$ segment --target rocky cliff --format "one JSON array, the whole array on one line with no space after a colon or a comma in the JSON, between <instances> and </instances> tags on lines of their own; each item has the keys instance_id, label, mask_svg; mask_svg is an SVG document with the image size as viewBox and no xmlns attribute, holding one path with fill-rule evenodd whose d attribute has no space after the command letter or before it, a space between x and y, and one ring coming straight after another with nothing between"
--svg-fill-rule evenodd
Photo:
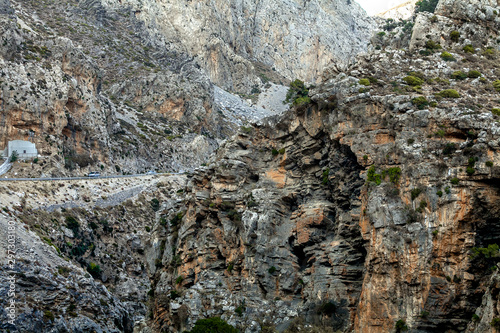
<instances>
[{"instance_id":1,"label":"rocky cliff","mask_svg":"<svg viewBox=\"0 0 500 333\"><path fill-rule=\"evenodd\" d=\"M331 77L309 94L313 103L299 105L284 116L268 119L240 133L220 148L216 158L206 169L195 173L187 185L185 202L166 211L171 221L162 237L166 242L160 267L152 268L155 297L153 307L156 329L181 331L202 317L220 315L230 323L251 333L269 329L296 331L306 323L324 331L386 332L410 329L414 332L468 331L473 332L495 331L499 314L496 308L498 222L499 132L498 121L498 50L496 32L490 29L491 35L471 41L468 28L482 31L498 21L498 16L440 28L439 22L456 19L443 11L433 14L421 13L417 18L416 29L424 19L433 24L426 35L414 30L406 51L387 47L363 57L347 71ZM469 10L482 13L485 1Z\"/></svg>"},{"instance_id":2,"label":"rocky cliff","mask_svg":"<svg viewBox=\"0 0 500 333\"><path fill-rule=\"evenodd\" d=\"M192 168L204 163L217 147L219 141L231 135L241 122L256 117L237 111L250 109L215 103L213 81L227 90L245 92L244 98L256 102L260 92L266 89L282 91L269 83L286 84L288 79L299 77L309 80L316 80L321 70L330 62L345 61L356 53L366 49L372 23L356 3L346 5L343 1L327 2L288 2L278 1L271 3L239 2L232 3L174 2L71 1L67 2L2 1L0 9L2 32L0 52L2 63L0 133L0 146L4 147L10 139L33 140L47 162L43 170L44 175L78 174L101 168L108 173L137 173L150 169L167 170L180 170Z\"/></svg>"},{"instance_id":3,"label":"rocky cliff","mask_svg":"<svg viewBox=\"0 0 500 333\"><path fill-rule=\"evenodd\" d=\"M410 22L386 21L372 38L375 49L347 66L332 66L322 74L323 82L300 92L290 111L241 127L238 133L224 142L206 165L183 176L149 176L143 179L76 181L70 184L36 184L2 183L0 198L6 203L0 217L2 229L10 219L16 222L26 243L35 238L35 252L57 261L42 272L46 279L54 275L57 283L36 290L30 288L41 279L37 261L22 256L17 269L22 295L26 295L18 324L25 330L86 331L88 327L108 332L181 332L191 329L198 319L219 316L244 332L481 332L496 332L500 327L498 295L500 245L500 125L500 86L498 30L500 5L488 0L471 2L441 0L434 13L420 13ZM123 75L124 82L117 81L108 89L131 96L136 92ZM93 79L81 79L80 89L93 91ZM138 125L148 136L156 118ZM146 105L141 94L127 104ZM100 299L90 312L85 299ZM73 297L63 299L66 289L75 291ZM123 120L136 114L130 111L119 116ZM146 23L137 12L139 26ZM5 280L7 270L2 268L0 275Z\"/></svg>"},{"instance_id":4,"label":"rocky cliff","mask_svg":"<svg viewBox=\"0 0 500 333\"><path fill-rule=\"evenodd\" d=\"M176 45L197 59L201 66L206 69L213 82L229 90L249 91L249 87L260 83L267 70L276 71L287 78L313 82L318 80L323 69L329 64L337 62L349 62L356 53L366 51L373 24L366 14L356 2L343 0L327 1L320 0L310 1L249 1L245 0L223 1L140 1L130 0L124 1L106 0L105 3L112 8L126 8L145 24L150 31ZM259 64L265 65L262 69Z\"/></svg>"}]
</instances>

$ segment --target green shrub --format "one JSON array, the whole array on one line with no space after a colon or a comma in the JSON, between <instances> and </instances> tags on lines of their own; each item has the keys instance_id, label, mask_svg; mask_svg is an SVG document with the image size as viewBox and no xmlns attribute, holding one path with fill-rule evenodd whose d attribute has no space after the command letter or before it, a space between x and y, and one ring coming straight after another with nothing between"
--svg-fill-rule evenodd
<instances>
[{"instance_id":1,"label":"green shrub","mask_svg":"<svg viewBox=\"0 0 500 333\"><path fill-rule=\"evenodd\" d=\"M412 202L414 200L421 194L422 190L420 188L416 188L412 190L411 191L411 198Z\"/></svg>"},{"instance_id":2,"label":"green shrub","mask_svg":"<svg viewBox=\"0 0 500 333\"><path fill-rule=\"evenodd\" d=\"M403 319L399 319L395 324L396 332L401 332L409 330L404 320Z\"/></svg>"},{"instance_id":3,"label":"green shrub","mask_svg":"<svg viewBox=\"0 0 500 333\"><path fill-rule=\"evenodd\" d=\"M92 262L91 261L88 265L87 270L94 278L99 278L101 275L102 271L99 265Z\"/></svg>"},{"instance_id":4,"label":"green shrub","mask_svg":"<svg viewBox=\"0 0 500 333\"><path fill-rule=\"evenodd\" d=\"M499 116L500 116L500 108L493 108L491 111L494 115Z\"/></svg>"},{"instance_id":5,"label":"green shrub","mask_svg":"<svg viewBox=\"0 0 500 333\"><path fill-rule=\"evenodd\" d=\"M448 52L445 51L441 53L440 57L445 61L453 61L457 60L453 57L453 55Z\"/></svg>"},{"instance_id":6,"label":"green shrub","mask_svg":"<svg viewBox=\"0 0 500 333\"><path fill-rule=\"evenodd\" d=\"M399 182L401 175L401 169L398 167L394 167L386 170L384 173L387 173L389 176L390 182L396 184Z\"/></svg>"},{"instance_id":7,"label":"green shrub","mask_svg":"<svg viewBox=\"0 0 500 333\"><path fill-rule=\"evenodd\" d=\"M415 13L424 12L424 11L427 12L434 13L436 7L438 3L438 0L421 0L417 2L416 3Z\"/></svg>"},{"instance_id":8,"label":"green shrub","mask_svg":"<svg viewBox=\"0 0 500 333\"><path fill-rule=\"evenodd\" d=\"M180 297L181 296L179 292L176 290L171 290L170 293L170 297L173 301L174 300Z\"/></svg>"},{"instance_id":9,"label":"green shrub","mask_svg":"<svg viewBox=\"0 0 500 333\"><path fill-rule=\"evenodd\" d=\"M489 47L487 49L483 50L482 54L488 58L490 59L494 59L496 54L495 50L493 48Z\"/></svg>"},{"instance_id":10,"label":"green shrub","mask_svg":"<svg viewBox=\"0 0 500 333\"><path fill-rule=\"evenodd\" d=\"M461 71L456 71L451 74L451 78L457 80L463 80L467 78L468 76L467 74Z\"/></svg>"},{"instance_id":11,"label":"green shrub","mask_svg":"<svg viewBox=\"0 0 500 333\"><path fill-rule=\"evenodd\" d=\"M227 214L228 218L233 221L235 222L237 221L241 221L242 215L242 214L237 211L233 209L227 212Z\"/></svg>"},{"instance_id":12,"label":"green shrub","mask_svg":"<svg viewBox=\"0 0 500 333\"><path fill-rule=\"evenodd\" d=\"M362 78L364 79L360 79L358 83L361 85L368 86L372 85L371 84L370 80L367 78Z\"/></svg>"},{"instance_id":13,"label":"green shrub","mask_svg":"<svg viewBox=\"0 0 500 333\"><path fill-rule=\"evenodd\" d=\"M454 153L456 149L456 147L454 143L447 143L443 150L443 154L446 155L450 155Z\"/></svg>"},{"instance_id":14,"label":"green shrub","mask_svg":"<svg viewBox=\"0 0 500 333\"><path fill-rule=\"evenodd\" d=\"M446 133L443 129L441 129L434 133L435 135L436 136L442 138L444 138Z\"/></svg>"},{"instance_id":15,"label":"green shrub","mask_svg":"<svg viewBox=\"0 0 500 333\"><path fill-rule=\"evenodd\" d=\"M249 127L241 126L240 129L243 132L249 134L251 133L253 128L251 127Z\"/></svg>"},{"instance_id":16,"label":"green shrub","mask_svg":"<svg viewBox=\"0 0 500 333\"><path fill-rule=\"evenodd\" d=\"M184 279L182 276L178 276L175 281L175 282L177 285L182 283Z\"/></svg>"},{"instance_id":17,"label":"green shrub","mask_svg":"<svg viewBox=\"0 0 500 333\"><path fill-rule=\"evenodd\" d=\"M221 210L227 212L235 208L236 206L233 202L227 201L223 201L220 206Z\"/></svg>"},{"instance_id":18,"label":"green shrub","mask_svg":"<svg viewBox=\"0 0 500 333\"><path fill-rule=\"evenodd\" d=\"M281 148L278 152L280 152L278 153L282 155L285 154L285 150L286 152L285 148Z\"/></svg>"},{"instance_id":19,"label":"green shrub","mask_svg":"<svg viewBox=\"0 0 500 333\"><path fill-rule=\"evenodd\" d=\"M155 211L155 212L159 210L160 208L160 203L158 199L154 198L150 201L151 208Z\"/></svg>"},{"instance_id":20,"label":"green shrub","mask_svg":"<svg viewBox=\"0 0 500 333\"><path fill-rule=\"evenodd\" d=\"M11 154L9 161L11 163L15 162L15 160L16 162L18 158L18 154L17 151L14 150Z\"/></svg>"},{"instance_id":21,"label":"green shrub","mask_svg":"<svg viewBox=\"0 0 500 333\"><path fill-rule=\"evenodd\" d=\"M492 161L488 161L485 163L486 167L490 167L490 168L494 166L492 165L494 165Z\"/></svg>"},{"instance_id":22,"label":"green shrub","mask_svg":"<svg viewBox=\"0 0 500 333\"><path fill-rule=\"evenodd\" d=\"M428 107L429 103L427 99L423 96L418 96L420 97L416 97L411 100L412 104L416 106L418 109L423 110L427 105Z\"/></svg>"},{"instance_id":23,"label":"green shrub","mask_svg":"<svg viewBox=\"0 0 500 333\"><path fill-rule=\"evenodd\" d=\"M335 313L337 309L336 305L331 301L327 301L329 302L325 302L318 308L317 312L318 314L322 314L331 315Z\"/></svg>"},{"instance_id":24,"label":"green shrub","mask_svg":"<svg viewBox=\"0 0 500 333\"><path fill-rule=\"evenodd\" d=\"M454 178L449 181L454 185L458 185L460 181L457 177Z\"/></svg>"},{"instance_id":25,"label":"green shrub","mask_svg":"<svg viewBox=\"0 0 500 333\"><path fill-rule=\"evenodd\" d=\"M327 185L329 181L329 176L330 170L328 167L327 169L323 171L322 176L322 183L323 185Z\"/></svg>"},{"instance_id":26,"label":"green shrub","mask_svg":"<svg viewBox=\"0 0 500 333\"><path fill-rule=\"evenodd\" d=\"M451 192L450 187L446 187L445 189L445 193L448 194L452 193Z\"/></svg>"},{"instance_id":27,"label":"green shrub","mask_svg":"<svg viewBox=\"0 0 500 333\"><path fill-rule=\"evenodd\" d=\"M435 50L442 49L441 45L440 44L435 42L432 40L427 40L425 44L426 49L433 51Z\"/></svg>"},{"instance_id":28,"label":"green shrub","mask_svg":"<svg viewBox=\"0 0 500 333\"><path fill-rule=\"evenodd\" d=\"M448 89L441 91L442 92L436 94L437 96L445 98L459 98L460 96L460 95L456 90L452 89Z\"/></svg>"},{"instance_id":29,"label":"green shrub","mask_svg":"<svg viewBox=\"0 0 500 333\"><path fill-rule=\"evenodd\" d=\"M237 329L230 325L225 321L218 317L212 317L214 318L202 319L196 321L195 325L192 330L187 333L238 333Z\"/></svg>"},{"instance_id":30,"label":"green shrub","mask_svg":"<svg viewBox=\"0 0 500 333\"><path fill-rule=\"evenodd\" d=\"M273 148L271 151L271 152L273 156L277 156L279 153L279 151L278 150Z\"/></svg>"},{"instance_id":31,"label":"green shrub","mask_svg":"<svg viewBox=\"0 0 500 333\"><path fill-rule=\"evenodd\" d=\"M45 321L54 321L55 319L55 317L53 313L49 310L48 310L44 312L44 316L43 317Z\"/></svg>"},{"instance_id":32,"label":"green shrub","mask_svg":"<svg viewBox=\"0 0 500 333\"><path fill-rule=\"evenodd\" d=\"M268 272L271 274L272 274L277 271L276 267L273 266L269 268Z\"/></svg>"},{"instance_id":33,"label":"green shrub","mask_svg":"<svg viewBox=\"0 0 500 333\"><path fill-rule=\"evenodd\" d=\"M242 305L238 306L235 310L235 312L238 316L242 317L240 316L243 316L243 312L245 309L246 308Z\"/></svg>"},{"instance_id":34,"label":"green shrub","mask_svg":"<svg viewBox=\"0 0 500 333\"><path fill-rule=\"evenodd\" d=\"M293 105L297 106L301 106L306 105L311 103L311 99L307 96L303 97L299 97L294 100Z\"/></svg>"},{"instance_id":35,"label":"green shrub","mask_svg":"<svg viewBox=\"0 0 500 333\"><path fill-rule=\"evenodd\" d=\"M309 90L306 88L304 82L298 79L297 79L291 83L288 91L286 96L285 103L293 102L293 105L301 105L305 103L310 103L310 99L308 97Z\"/></svg>"},{"instance_id":36,"label":"green shrub","mask_svg":"<svg viewBox=\"0 0 500 333\"><path fill-rule=\"evenodd\" d=\"M464 45L463 51L467 53L475 53L475 50L473 46L469 44L465 46Z\"/></svg>"},{"instance_id":37,"label":"green shrub","mask_svg":"<svg viewBox=\"0 0 500 333\"><path fill-rule=\"evenodd\" d=\"M78 233L80 224L79 223L73 216L66 216L65 221L66 219L66 224L67 228L72 230L75 234Z\"/></svg>"},{"instance_id":38,"label":"green shrub","mask_svg":"<svg viewBox=\"0 0 500 333\"><path fill-rule=\"evenodd\" d=\"M178 212L170 221L170 225L173 226L177 226L179 222L181 222L184 215L182 212Z\"/></svg>"},{"instance_id":39,"label":"green shrub","mask_svg":"<svg viewBox=\"0 0 500 333\"><path fill-rule=\"evenodd\" d=\"M421 86L424 82L422 79L414 76L409 75L411 76L408 76L403 79L408 85L413 86Z\"/></svg>"},{"instance_id":40,"label":"green shrub","mask_svg":"<svg viewBox=\"0 0 500 333\"><path fill-rule=\"evenodd\" d=\"M375 166L371 166L368 170L367 175L367 181L376 183L376 185L380 185L382 180L382 179L381 175L376 173L376 168Z\"/></svg>"},{"instance_id":41,"label":"green shrub","mask_svg":"<svg viewBox=\"0 0 500 333\"><path fill-rule=\"evenodd\" d=\"M470 176L472 176L475 172L475 171L474 167L470 166L468 166L466 170L466 173Z\"/></svg>"},{"instance_id":42,"label":"green shrub","mask_svg":"<svg viewBox=\"0 0 500 333\"><path fill-rule=\"evenodd\" d=\"M455 30L450 33L450 39L455 42L458 42L460 37L460 33L457 31Z\"/></svg>"},{"instance_id":43,"label":"green shrub","mask_svg":"<svg viewBox=\"0 0 500 333\"><path fill-rule=\"evenodd\" d=\"M475 70L470 70L467 75L470 78L477 78L481 77L481 73L479 71Z\"/></svg>"},{"instance_id":44,"label":"green shrub","mask_svg":"<svg viewBox=\"0 0 500 333\"><path fill-rule=\"evenodd\" d=\"M39 159L38 158L34 158L33 163L36 163L34 164L38 163Z\"/></svg>"},{"instance_id":45,"label":"green shrub","mask_svg":"<svg viewBox=\"0 0 500 333\"><path fill-rule=\"evenodd\" d=\"M491 258L495 258L499 257L500 253L499 254L500 247L496 244L489 244L488 247L484 248L479 248L473 247L471 250L472 254L472 258L475 258L479 256L483 257L487 259Z\"/></svg>"},{"instance_id":46,"label":"green shrub","mask_svg":"<svg viewBox=\"0 0 500 333\"><path fill-rule=\"evenodd\" d=\"M436 194L440 197L442 197L443 193L440 189L439 192L438 190Z\"/></svg>"},{"instance_id":47,"label":"green shrub","mask_svg":"<svg viewBox=\"0 0 500 333\"><path fill-rule=\"evenodd\" d=\"M473 314L472 317L472 321L475 321L476 322L480 320L480 318L477 314Z\"/></svg>"},{"instance_id":48,"label":"green shrub","mask_svg":"<svg viewBox=\"0 0 500 333\"><path fill-rule=\"evenodd\" d=\"M500 92L500 80L497 80L493 82L493 86L497 92Z\"/></svg>"}]
</instances>

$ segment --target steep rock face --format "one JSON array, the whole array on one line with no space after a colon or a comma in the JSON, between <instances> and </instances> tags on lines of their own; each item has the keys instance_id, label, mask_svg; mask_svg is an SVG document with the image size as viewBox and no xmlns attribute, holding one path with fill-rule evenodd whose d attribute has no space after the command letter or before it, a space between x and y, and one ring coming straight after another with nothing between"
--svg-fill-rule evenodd
<instances>
[{"instance_id":1,"label":"steep rock face","mask_svg":"<svg viewBox=\"0 0 500 333\"><path fill-rule=\"evenodd\" d=\"M251 86L260 82L256 75L261 74L254 67L254 62L259 62L277 71L289 79L299 78L308 81L317 81L324 67L332 62L348 62L355 54L366 50L373 23L355 1L338 0L334 1L250 1L244 0L203 2L205 1L127 1L105 0L107 4L113 8L129 6L138 18L152 31L196 57L214 82L229 90L246 91Z\"/></svg>"},{"instance_id":2,"label":"steep rock face","mask_svg":"<svg viewBox=\"0 0 500 333\"><path fill-rule=\"evenodd\" d=\"M416 19L411 42L410 49L413 50L424 45L427 40L432 40L440 44L444 47L453 47L458 44L470 44L477 48L481 48L489 46L498 48L498 33L500 26L499 5L496 0L468 1L453 1L440 1L437 6L434 14L426 13L420 13ZM450 37L451 31L458 31L460 35L457 41Z\"/></svg>"},{"instance_id":3,"label":"steep rock face","mask_svg":"<svg viewBox=\"0 0 500 333\"><path fill-rule=\"evenodd\" d=\"M47 165L59 164L59 171L51 167L43 168L42 173L56 175L82 172L101 166L109 173L130 173L143 172L149 169L177 170L193 167L203 163L218 145L215 138L221 138L231 133L234 126L221 119L221 115L213 105L213 87L208 78L188 56L148 42L149 35L139 22L120 13L106 11L99 3L74 2L66 4L55 3L46 6L37 2L3 2L10 10L1 15L2 31L0 52L2 65L0 85L1 89L0 144L2 149L11 139L33 140Z\"/></svg>"},{"instance_id":4,"label":"steep rock face","mask_svg":"<svg viewBox=\"0 0 500 333\"><path fill-rule=\"evenodd\" d=\"M16 314L12 325L5 310L9 300L7 287L1 289L0 331L5 332L132 332L135 327L143 327L148 317L147 306L150 284L145 255L146 244L151 241L152 230L164 227L159 224L155 227L159 202L176 201L176 191L185 186L185 176L167 176L154 175L138 178L77 180L56 182L0 182L0 200L3 206L0 215L0 245L0 280L3 286L8 286L8 276L15 276L16 294ZM7 240L8 228L13 226L16 243L15 263L10 267L7 260Z\"/></svg>"},{"instance_id":5,"label":"steep rock face","mask_svg":"<svg viewBox=\"0 0 500 333\"><path fill-rule=\"evenodd\" d=\"M160 257L163 266L153 275L155 329L183 330L201 317L218 315L249 332L273 325L279 329L297 329L300 323L290 323L292 318L302 318L313 325L356 332L389 332L398 321L415 332L460 331L495 331L489 324L497 316L495 259L479 254L476 249L499 243L498 223L500 216L498 191L500 150L498 118L491 110L498 107L499 93L491 83L498 79L497 50L485 48L472 55L463 50L465 39L448 43L448 50L457 61L445 61L439 53L407 51L385 49L361 58L348 71L328 80L310 93L313 104L300 106L281 118L271 119L241 133L221 147L215 160L204 170L194 174L188 187L185 202L166 211L172 222L163 235L166 245ZM417 87L408 75L421 80ZM458 76L458 71L470 73L469 77Z\"/></svg>"}]
</instances>

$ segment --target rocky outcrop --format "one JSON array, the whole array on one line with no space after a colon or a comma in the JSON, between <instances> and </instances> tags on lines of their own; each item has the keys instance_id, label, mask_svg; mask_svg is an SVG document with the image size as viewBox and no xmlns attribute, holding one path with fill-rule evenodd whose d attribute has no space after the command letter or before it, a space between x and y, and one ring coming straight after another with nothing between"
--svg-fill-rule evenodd
<instances>
[{"instance_id":1,"label":"rocky outcrop","mask_svg":"<svg viewBox=\"0 0 500 333\"><path fill-rule=\"evenodd\" d=\"M279 330L300 326L300 317L311 325L356 332L386 332L395 330L397 322L415 332L456 330L482 332L495 329L489 324L497 317L494 267L498 250L485 255L488 246L500 242L497 231L499 218L498 199L499 127L491 108L497 107L498 93L491 85L497 78L495 51L478 52L474 56L463 50L464 41L458 41L448 50L457 62L444 61L439 52L424 54L417 59L412 52L384 49L362 58L345 73L332 77L310 93L312 103L298 106L281 118L271 118L250 129L245 129L219 149L216 159L205 169L192 175L183 204L169 208L164 212L172 222L158 237L166 242L165 251L158 256L163 266L153 274L155 329L183 331L199 318L218 315L247 332L257 332L264 327L274 326ZM459 76L457 71L470 72L469 78ZM472 70L480 71L479 78Z\"/></svg>"}]
</instances>

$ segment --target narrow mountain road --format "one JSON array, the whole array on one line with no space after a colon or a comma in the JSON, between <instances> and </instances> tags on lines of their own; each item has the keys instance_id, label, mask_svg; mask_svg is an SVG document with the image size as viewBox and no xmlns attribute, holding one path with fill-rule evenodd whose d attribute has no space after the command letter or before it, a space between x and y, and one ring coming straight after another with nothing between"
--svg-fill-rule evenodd
<instances>
[{"instance_id":1,"label":"narrow mountain road","mask_svg":"<svg viewBox=\"0 0 500 333\"><path fill-rule=\"evenodd\" d=\"M33 178L0 178L0 181L50 181L71 180L100 180L104 179L123 178L132 178L148 176L174 175L178 175L183 173L157 173L155 174L145 174L123 175L106 176L94 177L55 177Z\"/></svg>"}]
</instances>

